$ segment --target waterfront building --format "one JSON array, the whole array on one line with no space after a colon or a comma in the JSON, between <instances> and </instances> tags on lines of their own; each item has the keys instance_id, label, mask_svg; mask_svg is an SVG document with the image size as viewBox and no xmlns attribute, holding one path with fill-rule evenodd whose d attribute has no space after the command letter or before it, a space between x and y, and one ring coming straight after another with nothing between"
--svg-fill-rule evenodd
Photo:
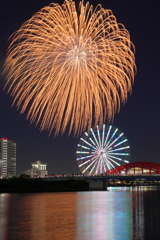
<instances>
[{"instance_id":1,"label":"waterfront building","mask_svg":"<svg viewBox=\"0 0 160 240\"><path fill-rule=\"evenodd\" d=\"M10 140L6 138L1 138L0 141L0 177L2 178L7 177L13 177L11 176L16 175L16 142L12 140Z\"/></svg>"},{"instance_id":2,"label":"waterfront building","mask_svg":"<svg viewBox=\"0 0 160 240\"><path fill-rule=\"evenodd\" d=\"M37 175L40 176L48 175L48 171L46 170L47 164L45 163L43 163L39 160L35 161L37 162L32 162L31 165L32 166L30 170L25 170L25 174L30 175L32 177Z\"/></svg>"}]
</instances>

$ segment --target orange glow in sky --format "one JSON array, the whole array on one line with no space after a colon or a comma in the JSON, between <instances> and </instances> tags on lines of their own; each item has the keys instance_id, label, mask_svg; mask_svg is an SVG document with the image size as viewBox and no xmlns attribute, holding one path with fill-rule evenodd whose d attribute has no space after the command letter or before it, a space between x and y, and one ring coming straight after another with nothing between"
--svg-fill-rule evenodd
<instances>
[{"instance_id":1,"label":"orange glow in sky","mask_svg":"<svg viewBox=\"0 0 160 240\"><path fill-rule=\"evenodd\" d=\"M32 18L25 22L18 31L11 36L11 42L9 47L4 70L7 74L7 83L8 91L14 98L13 103L19 108L21 113L27 112L27 118L39 125L41 131L46 129L51 133L53 129L55 134L64 133L69 125L69 134L72 132L77 135L90 128L94 122L95 125L103 123L106 119L109 121L113 120L115 113L120 110L120 104L126 102L128 97L128 93L131 93L134 80L135 70L135 51L134 46L130 40L130 34L122 24L117 23L116 19L111 10L103 9L99 4L95 9L87 3L83 1L79 3L79 9L77 10L74 2L70 0L61 5L53 3L34 14Z\"/></svg>"}]
</instances>

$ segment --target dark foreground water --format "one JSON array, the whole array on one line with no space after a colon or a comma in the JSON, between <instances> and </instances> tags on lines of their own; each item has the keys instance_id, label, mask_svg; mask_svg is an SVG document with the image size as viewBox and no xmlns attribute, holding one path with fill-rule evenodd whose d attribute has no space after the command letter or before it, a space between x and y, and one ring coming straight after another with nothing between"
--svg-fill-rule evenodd
<instances>
[{"instance_id":1,"label":"dark foreground water","mask_svg":"<svg viewBox=\"0 0 160 240\"><path fill-rule=\"evenodd\" d=\"M155 187L134 187L132 188L121 187L117 188L109 188L108 191L86 192L56 193L7 194L0 194L0 239L7 240L7 239L22 240L78 240L128 240L132 239L139 240L160 240L160 191Z\"/></svg>"}]
</instances>

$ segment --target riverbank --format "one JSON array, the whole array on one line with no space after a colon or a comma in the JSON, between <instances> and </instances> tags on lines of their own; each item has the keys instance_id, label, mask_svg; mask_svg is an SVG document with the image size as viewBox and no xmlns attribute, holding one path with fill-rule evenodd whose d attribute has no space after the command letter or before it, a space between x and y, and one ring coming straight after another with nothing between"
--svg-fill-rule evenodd
<instances>
[{"instance_id":1,"label":"riverbank","mask_svg":"<svg viewBox=\"0 0 160 240\"><path fill-rule=\"evenodd\" d=\"M87 181L83 179L81 180L70 179L65 181L46 182L41 178L34 179L28 178L10 178L8 179L0 179L0 193L4 193L8 192L10 193L14 193L19 192L17 193L33 192L59 192L64 191L62 192L69 191L89 191L89 185Z\"/></svg>"},{"instance_id":2,"label":"riverbank","mask_svg":"<svg viewBox=\"0 0 160 240\"><path fill-rule=\"evenodd\" d=\"M107 181L109 182L104 181L100 182L105 186L100 186L99 190L96 185L98 182L97 180L89 182L85 179L70 178L68 179L63 180L63 182L61 178L55 180L57 181L46 181L46 179L40 178L17 177L11 177L13 178L4 179L0 179L0 193L22 193L43 192L67 192L78 191L103 190L107 190L107 187L121 187L142 186L160 186L160 183L155 181L150 182L146 181Z\"/></svg>"}]
</instances>

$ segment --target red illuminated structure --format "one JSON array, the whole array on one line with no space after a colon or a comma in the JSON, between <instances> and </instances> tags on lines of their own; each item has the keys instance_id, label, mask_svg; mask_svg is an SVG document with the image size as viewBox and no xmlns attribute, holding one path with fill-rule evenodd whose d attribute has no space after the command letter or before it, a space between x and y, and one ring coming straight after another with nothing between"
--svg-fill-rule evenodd
<instances>
[{"instance_id":1,"label":"red illuminated structure","mask_svg":"<svg viewBox=\"0 0 160 240\"><path fill-rule=\"evenodd\" d=\"M115 174L160 174L160 164L149 162L135 162L131 163L119 166L110 170L106 172L106 175Z\"/></svg>"}]
</instances>

